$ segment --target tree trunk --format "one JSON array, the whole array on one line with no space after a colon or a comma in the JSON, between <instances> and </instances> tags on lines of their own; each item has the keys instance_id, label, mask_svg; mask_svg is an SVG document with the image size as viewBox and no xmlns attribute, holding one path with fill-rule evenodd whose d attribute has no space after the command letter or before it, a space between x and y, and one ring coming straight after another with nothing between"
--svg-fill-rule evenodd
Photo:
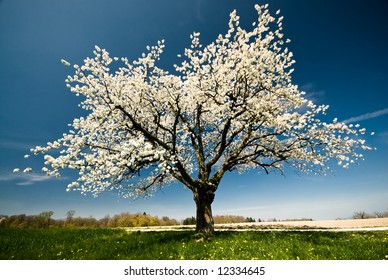
<instances>
[{"instance_id":1,"label":"tree trunk","mask_svg":"<svg viewBox=\"0 0 388 280\"><path fill-rule=\"evenodd\" d=\"M209 190L198 189L194 191L194 200L196 204L196 233L202 233L208 235L214 235L214 221L213 219L211 205L213 201L215 196L214 192Z\"/></svg>"}]
</instances>

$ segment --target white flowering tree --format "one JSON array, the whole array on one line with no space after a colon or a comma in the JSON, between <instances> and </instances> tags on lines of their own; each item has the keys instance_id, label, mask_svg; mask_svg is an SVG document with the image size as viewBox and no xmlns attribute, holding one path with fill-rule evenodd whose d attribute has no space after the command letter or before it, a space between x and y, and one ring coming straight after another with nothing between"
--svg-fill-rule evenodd
<instances>
[{"instance_id":1,"label":"white flowering tree","mask_svg":"<svg viewBox=\"0 0 388 280\"><path fill-rule=\"evenodd\" d=\"M147 47L147 53L131 64L127 58L120 58L122 67L111 70L119 59L110 57L107 51L96 46L93 58L86 58L82 66L74 65L75 75L69 76L66 82L71 91L84 97L80 106L88 112L87 116L74 119L71 130L60 139L45 146L32 149L33 154L44 153L46 166L42 170L49 175L58 175L61 169L76 169L79 175L76 181L68 185L68 190L75 190L96 195L105 191L117 190L122 195L128 197L147 195L172 182L178 181L192 191L196 205L197 231L211 235L214 231L211 205L224 174L229 171L243 171L254 168L267 173L274 171L283 172L286 165L299 171L323 173L327 172L330 158L345 167L363 157L356 151L369 149L357 135L366 131L334 120L331 124L320 121L318 115L324 114L328 106L316 106L292 83L291 76L294 61L282 33L282 17L270 15L267 5L263 6L255 5L259 18L250 32L239 27L239 18L235 11L230 14L229 29L225 35L221 35L212 43L204 47L199 43L199 33L193 33L190 48L185 49L181 65L174 65L176 73L172 74L157 67L156 63L164 49L164 41L160 41L156 46ZM59 149L60 153L53 156L54 149Z\"/></svg>"}]
</instances>

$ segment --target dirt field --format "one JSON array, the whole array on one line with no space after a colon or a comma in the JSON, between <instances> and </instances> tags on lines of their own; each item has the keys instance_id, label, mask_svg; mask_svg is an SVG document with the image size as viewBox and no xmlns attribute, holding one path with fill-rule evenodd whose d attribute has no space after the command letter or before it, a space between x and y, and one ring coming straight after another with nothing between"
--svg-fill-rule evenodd
<instances>
[{"instance_id":1,"label":"dirt field","mask_svg":"<svg viewBox=\"0 0 388 280\"><path fill-rule=\"evenodd\" d=\"M271 222L249 223L236 224L220 225L216 225L216 227L220 227L224 226L226 227L237 228L246 226L256 228L254 227L261 228L316 228L339 229L365 228L377 228L375 227L384 228L388 228L388 218L376 218L374 219L360 219L338 220L333 220L311 221L298 221L276 222Z\"/></svg>"},{"instance_id":2,"label":"dirt field","mask_svg":"<svg viewBox=\"0 0 388 280\"><path fill-rule=\"evenodd\" d=\"M276 222L265 222L247 223L225 224L215 224L215 230L316 230L381 230L388 230L388 218L379 218L377 219L368 219L346 220L333 220L311 221L298 221ZM128 231L166 231L170 230L174 231L187 230L195 229L195 225L179 225L177 226L172 226L138 227L124 228Z\"/></svg>"}]
</instances>

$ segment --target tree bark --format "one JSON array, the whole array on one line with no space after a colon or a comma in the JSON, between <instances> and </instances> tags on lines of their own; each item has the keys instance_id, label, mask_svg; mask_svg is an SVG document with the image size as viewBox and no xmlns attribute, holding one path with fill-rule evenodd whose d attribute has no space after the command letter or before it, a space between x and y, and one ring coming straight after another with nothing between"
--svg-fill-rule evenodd
<instances>
[{"instance_id":1,"label":"tree bark","mask_svg":"<svg viewBox=\"0 0 388 280\"><path fill-rule=\"evenodd\" d=\"M213 191L200 188L194 191L194 200L196 204L196 233L202 233L206 235L214 235L214 222L211 205L214 199L215 195Z\"/></svg>"}]
</instances>

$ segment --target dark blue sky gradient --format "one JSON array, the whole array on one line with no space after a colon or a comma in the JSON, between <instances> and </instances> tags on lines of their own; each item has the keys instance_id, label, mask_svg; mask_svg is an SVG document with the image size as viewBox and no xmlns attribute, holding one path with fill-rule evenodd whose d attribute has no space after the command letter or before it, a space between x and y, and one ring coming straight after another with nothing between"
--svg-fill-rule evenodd
<instances>
[{"instance_id":1,"label":"dark blue sky gradient","mask_svg":"<svg viewBox=\"0 0 388 280\"><path fill-rule=\"evenodd\" d=\"M0 4L0 214L36 214L46 210L53 210L57 218L62 218L68 210L75 209L76 215L100 217L123 212L144 212L181 219L195 214L192 194L177 184L167 188L148 201L140 199L130 203L112 193L106 193L96 199L76 193L66 193L65 190L73 175L66 171L62 179L49 179L38 173L27 176L11 174L15 167L42 167L42 157L23 158L30 148L60 138L75 117L86 114L76 106L81 100L67 90L64 80L73 70L60 64L61 58L80 65L85 57L91 56L95 44L108 50L112 56L127 57L134 60L146 51L145 46L156 44L157 40L166 39L166 49L158 66L173 71L172 65L179 62L178 56L190 43L189 35L194 31L201 32L201 42L206 45L226 31L230 11L237 9L243 27L249 28L256 19L255 3L268 3L263 1L237 0L137 0L81 0L2 0ZM388 89L388 1L330 0L303 1L299 0L268 0L273 15L279 8L284 18L284 34L292 40L288 48L294 53L295 63L294 81L317 103L331 105L326 119L343 120L375 112L374 117L364 117L358 122L369 131L365 137L369 143L379 150L365 153L366 161L359 166L353 166L348 170L337 168L335 173L326 177L298 176L290 170L285 177L278 174L264 175L253 171L243 175L228 174L221 183L213 208L214 214L231 214L251 216L255 218L300 218L327 219L351 216L354 211L386 211L388 206L388 127Z\"/></svg>"}]
</instances>

